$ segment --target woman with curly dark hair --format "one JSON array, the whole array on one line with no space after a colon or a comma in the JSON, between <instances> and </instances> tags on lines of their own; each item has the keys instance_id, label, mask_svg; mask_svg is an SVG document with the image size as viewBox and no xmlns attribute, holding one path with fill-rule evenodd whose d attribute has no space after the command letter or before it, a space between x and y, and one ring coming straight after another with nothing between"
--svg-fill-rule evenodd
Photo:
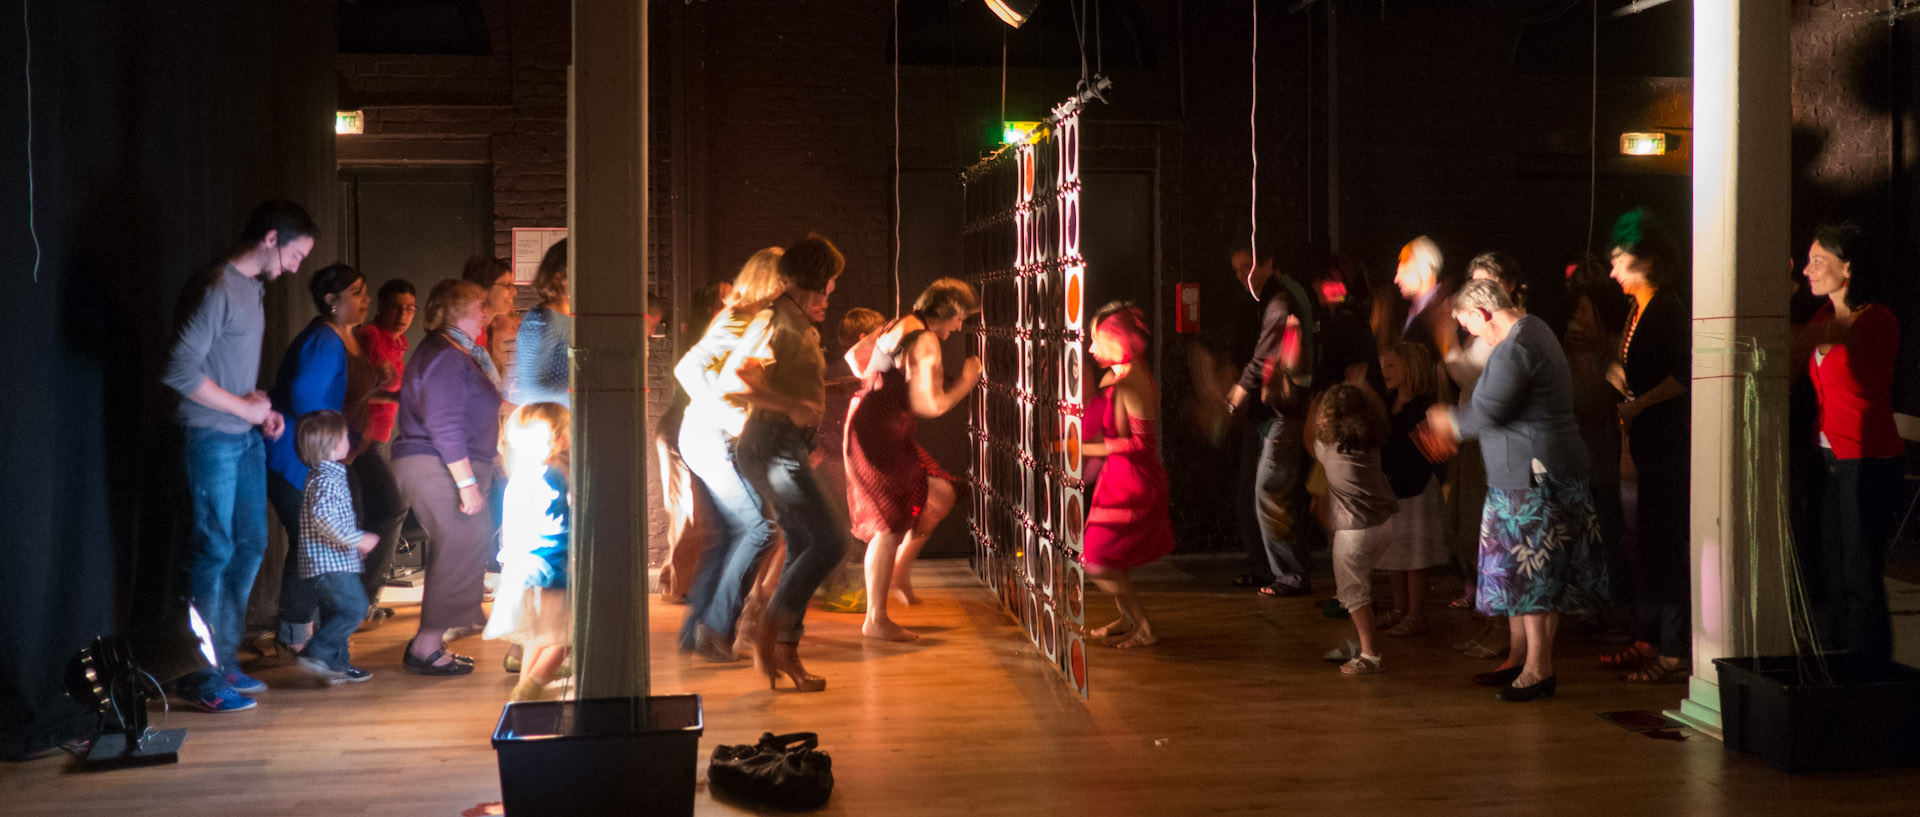
<instances>
[{"instance_id":1,"label":"woman with curly dark hair","mask_svg":"<svg viewBox=\"0 0 1920 817\"><path fill-rule=\"evenodd\" d=\"M1348 612L1356 631L1356 640L1327 654L1328 660L1342 662L1340 671L1351 676L1385 671L1375 643L1375 616L1372 608L1370 573L1385 549L1386 541L1366 535L1368 530L1386 522L1398 508L1395 494L1381 462L1381 449L1389 428L1384 410L1375 394L1355 384L1340 383L1321 393L1309 409L1304 434L1313 455L1325 471L1328 484L1327 509L1323 523L1331 533L1333 562L1338 599Z\"/></svg>"}]
</instances>

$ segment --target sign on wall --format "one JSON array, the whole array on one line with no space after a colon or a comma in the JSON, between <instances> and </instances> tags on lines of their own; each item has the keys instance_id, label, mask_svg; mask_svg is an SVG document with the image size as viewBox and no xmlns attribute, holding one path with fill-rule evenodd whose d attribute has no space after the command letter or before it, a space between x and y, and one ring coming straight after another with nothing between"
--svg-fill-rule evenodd
<instances>
[{"instance_id":1,"label":"sign on wall","mask_svg":"<svg viewBox=\"0 0 1920 817\"><path fill-rule=\"evenodd\" d=\"M512 266L516 283L524 285L532 283L540 263L550 247L567 237L568 228L512 228Z\"/></svg>"}]
</instances>

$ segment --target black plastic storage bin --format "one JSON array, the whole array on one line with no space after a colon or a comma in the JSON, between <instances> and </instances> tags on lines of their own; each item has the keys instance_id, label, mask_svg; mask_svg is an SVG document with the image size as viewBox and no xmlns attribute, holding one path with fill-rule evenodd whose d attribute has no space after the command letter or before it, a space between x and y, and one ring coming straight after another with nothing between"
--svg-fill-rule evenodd
<instances>
[{"instance_id":1,"label":"black plastic storage bin","mask_svg":"<svg viewBox=\"0 0 1920 817\"><path fill-rule=\"evenodd\" d=\"M698 744L704 725L699 695L664 696L508 703L504 708L491 742L497 751L504 808L508 817L580 817L584 815L642 815L646 817L682 817L693 814Z\"/></svg>"},{"instance_id":2,"label":"black plastic storage bin","mask_svg":"<svg viewBox=\"0 0 1920 817\"><path fill-rule=\"evenodd\" d=\"M1825 683L1812 657L1715 658L1718 673L1724 741L1728 748L1758 755L1787 773L1920 765L1920 670L1896 663L1864 661L1842 653L1824 659L1833 683Z\"/></svg>"}]
</instances>

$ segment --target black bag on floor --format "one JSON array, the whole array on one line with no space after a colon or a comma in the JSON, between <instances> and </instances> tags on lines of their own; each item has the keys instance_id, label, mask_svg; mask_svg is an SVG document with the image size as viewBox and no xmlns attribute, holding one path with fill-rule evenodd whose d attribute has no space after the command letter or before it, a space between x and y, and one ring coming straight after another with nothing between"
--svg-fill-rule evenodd
<instances>
[{"instance_id":1,"label":"black bag on floor","mask_svg":"<svg viewBox=\"0 0 1920 817\"><path fill-rule=\"evenodd\" d=\"M764 733L756 745L722 745L714 747L708 772L709 783L737 795L790 810L813 809L826 803L833 787L830 755L818 749L817 733L803 732L783 735Z\"/></svg>"}]
</instances>

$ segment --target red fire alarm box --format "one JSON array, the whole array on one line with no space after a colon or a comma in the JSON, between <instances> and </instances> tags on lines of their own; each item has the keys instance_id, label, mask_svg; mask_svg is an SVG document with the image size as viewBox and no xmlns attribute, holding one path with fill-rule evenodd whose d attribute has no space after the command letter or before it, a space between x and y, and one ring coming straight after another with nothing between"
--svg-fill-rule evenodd
<instances>
[{"instance_id":1,"label":"red fire alarm box","mask_svg":"<svg viewBox=\"0 0 1920 817\"><path fill-rule=\"evenodd\" d=\"M1198 283L1176 283L1175 300L1177 305L1176 318L1176 333L1191 333L1198 332L1200 327L1200 289Z\"/></svg>"}]
</instances>

